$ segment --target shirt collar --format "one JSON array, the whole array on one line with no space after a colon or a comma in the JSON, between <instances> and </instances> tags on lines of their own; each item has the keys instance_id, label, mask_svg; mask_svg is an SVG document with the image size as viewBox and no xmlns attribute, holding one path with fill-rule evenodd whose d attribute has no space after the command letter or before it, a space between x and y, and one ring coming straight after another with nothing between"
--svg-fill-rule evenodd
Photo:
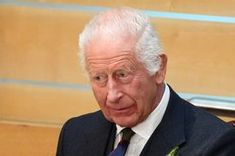
<instances>
[{"instance_id":1,"label":"shirt collar","mask_svg":"<svg viewBox=\"0 0 235 156\"><path fill-rule=\"evenodd\" d=\"M157 106L149 115L146 120L145 120L137 125L131 128L137 134L146 139L149 139L152 134L157 127L160 123L165 113L169 100L170 95L170 91L168 86L169 85L165 84L165 87L163 95L161 99L161 100ZM121 130L125 128L116 124L117 131L116 132L116 136L120 134Z\"/></svg>"}]
</instances>

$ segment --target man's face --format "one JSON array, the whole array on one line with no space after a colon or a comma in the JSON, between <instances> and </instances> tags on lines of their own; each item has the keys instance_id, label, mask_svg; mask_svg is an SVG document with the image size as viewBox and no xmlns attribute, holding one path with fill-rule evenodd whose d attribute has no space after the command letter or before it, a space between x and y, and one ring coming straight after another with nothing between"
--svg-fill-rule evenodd
<instances>
[{"instance_id":1,"label":"man's face","mask_svg":"<svg viewBox=\"0 0 235 156\"><path fill-rule=\"evenodd\" d=\"M90 78L92 88L96 99L104 115L108 120L117 124L124 127L132 127L146 119L147 117L153 110L157 105L161 97L160 89L159 89L162 84L158 79L157 73L151 77L143 65L143 64L138 61L135 56L134 51L135 41L128 38L124 40L109 40L101 38L92 42L87 46L86 51L86 62L87 68Z\"/></svg>"}]
</instances>

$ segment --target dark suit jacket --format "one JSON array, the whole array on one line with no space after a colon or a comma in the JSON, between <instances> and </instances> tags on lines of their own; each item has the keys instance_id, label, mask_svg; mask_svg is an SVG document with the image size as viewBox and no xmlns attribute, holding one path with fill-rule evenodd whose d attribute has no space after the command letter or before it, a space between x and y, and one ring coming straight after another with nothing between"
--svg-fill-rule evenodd
<instances>
[{"instance_id":1,"label":"dark suit jacket","mask_svg":"<svg viewBox=\"0 0 235 156\"><path fill-rule=\"evenodd\" d=\"M170 88L170 100L165 114L161 122L152 135L146 144L140 156L166 156L174 147L179 146L178 155L187 156L235 156L235 129L212 115L194 106L182 99ZM60 136L57 149L57 156L106 156L113 148L116 130L115 124L110 122L105 119L101 111L88 114L79 117L73 118L66 122L63 127Z\"/></svg>"}]
</instances>

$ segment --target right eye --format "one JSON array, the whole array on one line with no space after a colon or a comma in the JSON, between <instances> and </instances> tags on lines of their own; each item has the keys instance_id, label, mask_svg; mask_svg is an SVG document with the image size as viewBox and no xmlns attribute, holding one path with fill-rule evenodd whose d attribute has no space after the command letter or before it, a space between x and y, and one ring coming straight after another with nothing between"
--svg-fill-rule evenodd
<instances>
[{"instance_id":1,"label":"right eye","mask_svg":"<svg viewBox=\"0 0 235 156\"><path fill-rule=\"evenodd\" d=\"M92 82L93 82L101 86L104 86L106 84L107 80L107 76L104 74L99 74L92 76Z\"/></svg>"},{"instance_id":2,"label":"right eye","mask_svg":"<svg viewBox=\"0 0 235 156\"><path fill-rule=\"evenodd\" d=\"M93 78L97 81L101 81L101 76L96 76Z\"/></svg>"}]
</instances>

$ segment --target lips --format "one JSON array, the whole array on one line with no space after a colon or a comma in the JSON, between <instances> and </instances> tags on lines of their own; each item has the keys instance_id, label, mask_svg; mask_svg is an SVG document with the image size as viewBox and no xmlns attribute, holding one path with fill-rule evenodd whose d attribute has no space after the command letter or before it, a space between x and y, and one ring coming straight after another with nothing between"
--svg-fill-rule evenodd
<instances>
[{"instance_id":1,"label":"lips","mask_svg":"<svg viewBox=\"0 0 235 156\"><path fill-rule=\"evenodd\" d=\"M118 108L108 107L108 108L110 111L111 112L115 115L130 115L134 110L134 105L132 105L130 106Z\"/></svg>"}]
</instances>

